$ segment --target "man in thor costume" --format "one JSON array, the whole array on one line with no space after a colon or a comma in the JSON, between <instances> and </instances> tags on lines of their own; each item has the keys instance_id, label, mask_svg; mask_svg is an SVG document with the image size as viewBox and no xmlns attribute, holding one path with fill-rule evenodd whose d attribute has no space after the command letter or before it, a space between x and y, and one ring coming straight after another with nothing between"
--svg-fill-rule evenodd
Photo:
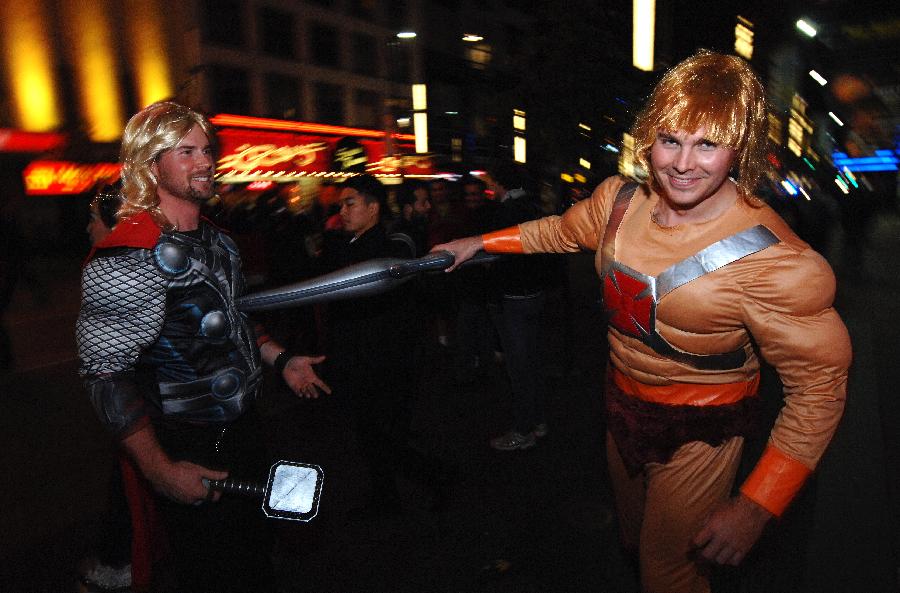
<instances>
[{"instance_id":1,"label":"man in thor costume","mask_svg":"<svg viewBox=\"0 0 900 593\"><path fill-rule=\"evenodd\" d=\"M639 551L642 588L651 592L709 591L706 562L736 565L744 558L771 518L780 516L818 463L843 413L851 348L846 328L832 306L836 283L829 265L752 193L764 171L767 115L763 88L747 64L739 58L702 51L674 67L660 82L634 125L635 159L651 176L640 185L616 176L603 181L590 198L557 215L478 237L471 237L435 247L455 252L457 265L481 249L501 253L571 252L594 249L608 315L611 358L606 391L608 460L625 544ZM744 441L758 407L760 355L775 367L784 385L785 404L772 427L766 449L735 498L730 496Z\"/></svg>"}]
</instances>

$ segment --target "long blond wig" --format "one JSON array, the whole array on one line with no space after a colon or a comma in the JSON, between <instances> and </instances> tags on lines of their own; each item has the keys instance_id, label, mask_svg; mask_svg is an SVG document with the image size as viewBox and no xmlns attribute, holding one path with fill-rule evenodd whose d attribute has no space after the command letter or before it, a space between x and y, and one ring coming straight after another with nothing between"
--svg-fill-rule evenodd
<instances>
[{"instance_id":1,"label":"long blond wig","mask_svg":"<svg viewBox=\"0 0 900 593\"><path fill-rule=\"evenodd\" d=\"M144 211L149 212L160 226L167 230L173 227L160 210L157 189L158 181L150 168L164 152L173 148L196 126L200 126L212 145L216 139L214 127L204 116L189 108L173 102L162 101L152 104L134 115L127 124L123 134L120 157L122 165L122 187L123 203L117 215L120 220Z\"/></svg>"},{"instance_id":2,"label":"long blond wig","mask_svg":"<svg viewBox=\"0 0 900 593\"><path fill-rule=\"evenodd\" d=\"M659 131L695 133L700 127L705 127L705 137L712 142L733 148L736 152L737 186L742 197L749 202L754 203L753 194L768 165L766 159L768 136L767 105L763 86L747 63L739 57L701 50L668 71L654 89L646 105L637 117L631 132L635 143L635 162L651 173L651 183L656 186L649 160L651 147Z\"/></svg>"}]
</instances>

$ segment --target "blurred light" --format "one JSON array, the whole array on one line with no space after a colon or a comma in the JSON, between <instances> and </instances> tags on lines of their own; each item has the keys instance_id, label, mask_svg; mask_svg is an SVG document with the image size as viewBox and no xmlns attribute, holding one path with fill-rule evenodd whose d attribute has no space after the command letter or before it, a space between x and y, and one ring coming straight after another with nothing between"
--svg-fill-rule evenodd
<instances>
[{"instance_id":1,"label":"blurred light","mask_svg":"<svg viewBox=\"0 0 900 593\"><path fill-rule=\"evenodd\" d=\"M42 3L10 1L0 3L0 39L3 43L9 83L10 107L14 107L17 113L17 124L23 130L29 132L46 132L56 128L62 123L55 91L54 68L51 52L52 44L46 28L47 17L41 13Z\"/></svg>"},{"instance_id":2,"label":"blurred light","mask_svg":"<svg viewBox=\"0 0 900 593\"><path fill-rule=\"evenodd\" d=\"M844 126L844 123L832 112L828 112L829 117L833 120L840 126Z\"/></svg>"},{"instance_id":3,"label":"blurred light","mask_svg":"<svg viewBox=\"0 0 900 593\"><path fill-rule=\"evenodd\" d=\"M293 121L228 114L220 114L210 118L210 122L217 126L224 127L277 130L336 135L345 135L375 138L384 138L386 134L383 130L375 130L306 122ZM414 140L414 136L409 134L399 134L394 137L403 140Z\"/></svg>"},{"instance_id":4,"label":"blurred light","mask_svg":"<svg viewBox=\"0 0 900 593\"><path fill-rule=\"evenodd\" d=\"M800 191L807 201L811 201L811 198L807 192L806 192L802 186L798 186L798 190Z\"/></svg>"},{"instance_id":5,"label":"blurred light","mask_svg":"<svg viewBox=\"0 0 900 593\"><path fill-rule=\"evenodd\" d=\"M849 194L849 188L844 180L839 176L835 178L835 182L844 194Z\"/></svg>"},{"instance_id":6,"label":"blurred light","mask_svg":"<svg viewBox=\"0 0 900 593\"><path fill-rule=\"evenodd\" d=\"M804 159L802 159L807 166L812 170L815 171L815 168L811 162L805 157L802 158Z\"/></svg>"},{"instance_id":7,"label":"blurred light","mask_svg":"<svg viewBox=\"0 0 900 593\"><path fill-rule=\"evenodd\" d=\"M401 117L396 120L398 125L398 126L405 127L410 125L410 121L411 121L409 117Z\"/></svg>"},{"instance_id":8,"label":"blurred light","mask_svg":"<svg viewBox=\"0 0 900 593\"><path fill-rule=\"evenodd\" d=\"M817 34L817 30L810 24L803 19L799 19L796 23L796 28L808 36L813 37Z\"/></svg>"},{"instance_id":9,"label":"blurred light","mask_svg":"<svg viewBox=\"0 0 900 593\"><path fill-rule=\"evenodd\" d=\"M832 160L835 167L842 169L845 167L852 171L858 172L869 171L873 172L878 171L897 171L900 160L891 150L880 149L875 151L875 156L867 157L849 158L846 153L836 152L832 153Z\"/></svg>"},{"instance_id":10,"label":"blurred light","mask_svg":"<svg viewBox=\"0 0 900 593\"><path fill-rule=\"evenodd\" d=\"M254 181L247 185L246 189L250 191L263 191L269 189L275 185L275 181Z\"/></svg>"},{"instance_id":11,"label":"blurred light","mask_svg":"<svg viewBox=\"0 0 900 593\"><path fill-rule=\"evenodd\" d=\"M652 71L654 63L655 12L655 0L633 0L633 65L638 69L644 71Z\"/></svg>"},{"instance_id":12,"label":"blurred light","mask_svg":"<svg viewBox=\"0 0 900 593\"><path fill-rule=\"evenodd\" d=\"M518 115L513 115L513 129L518 130L525 131L526 127L525 117Z\"/></svg>"},{"instance_id":13,"label":"blurred light","mask_svg":"<svg viewBox=\"0 0 900 593\"><path fill-rule=\"evenodd\" d=\"M484 40L483 36L475 34L464 34L462 38L463 41L470 42L476 42Z\"/></svg>"},{"instance_id":14,"label":"blurred light","mask_svg":"<svg viewBox=\"0 0 900 593\"><path fill-rule=\"evenodd\" d=\"M615 153L619 153L620 152L618 148L611 144L607 143L603 148L604 150Z\"/></svg>"},{"instance_id":15,"label":"blurred light","mask_svg":"<svg viewBox=\"0 0 900 593\"><path fill-rule=\"evenodd\" d=\"M445 114L448 115L458 115L458 112L456 111L446 111Z\"/></svg>"},{"instance_id":16,"label":"blurred light","mask_svg":"<svg viewBox=\"0 0 900 593\"><path fill-rule=\"evenodd\" d=\"M173 89L163 26L159 9L159 3L154 0L128 0L122 13L128 16L128 44L134 69L135 85L139 94L140 105L145 106L173 95Z\"/></svg>"},{"instance_id":17,"label":"blurred light","mask_svg":"<svg viewBox=\"0 0 900 593\"><path fill-rule=\"evenodd\" d=\"M575 173L574 177L575 181L577 181L580 183L585 183L587 180L585 176L580 173Z\"/></svg>"},{"instance_id":18,"label":"blurred light","mask_svg":"<svg viewBox=\"0 0 900 593\"><path fill-rule=\"evenodd\" d=\"M845 166L841 169L844 175L854 188L860 188L855 177L848 167Z\"/></svg>"},{"instance_id":19,"label":"blurred light","mask_svg":"<svg viewBox=\"0 0 900 593\"><path fill-rule=\"evenodd\" d=\"M401 31L396 34L396 37L402 39L409 39L416 38L417 34L415 32L411 31Z\"/></svg>"},{"instance_id":20,"label":"blurred light","mask_svg":"<svg viewBox=\"0 0 900 593\"><path fill-rule=\"evenodd\" d=\"M470 175L478 177L486 175L486 171L482 170L473 170L468 172Z\"/></svg>"},{"instance_id":21,"label":"blurred light","mask_svg":"<svg viewBox=\"0 0 900 593\"><path fill-rule=\"evenodd\" d=\"M592 128L586 124L582 123L579 123L578 126L580 128L587 131L592 131Z\"/></svg>"},{"instance_id":22,"label":"blurred light","mask_svg":"<svg viewBox=\"0 0 900 593\"><path fill-rule=\"evenodd\" d=\"M574 179L570 174L566 173L561 173L560 178L564 181L568 183L573 183Z\"/></svg>"},{"instance_id":23,"label":"blurred light","mask_svg":"<svg viewBox=\"0 0 900 593\"><path fill-rule=\"evenodd\" d=\"M524 163L526 162L526 142L525 138L520 136L516 136L513 140L513 153L515 162Z\"/></svg>"},{"instance_id":24,"label":"blurred light","mask_svg":"<svg viewBox=\"0 0 900 593\"><path fill-rule=\"evenodd\" d=\"M824 86L827 84L827 80L823 77L815 70L810 70L808 74L822 86Z\"/></svg>"},{"instance_id":25,"label":"blurred light","mask_svg":"<svg viewBox=\"0 0 900 593\"><path fill-rule=\"evenodd\" d=\"M110 24L102 3L94 2L81 3L74 0L69 0L66 4L65 15L71 43L71 54L75 69L77 84L81 97L81 104L89 138L97 142L112 142L120 137L124 122L123 108L120 99L122 94L118 82L118 57L112 33L115 29Z\"/></svg>"},{"instance_id":26,"label":"blurred light","mask_svg":"<svg viewBox=\"0 0 900 593\"><path fill-rule=\"evenodd\" d=\"M412 84L412 95L413 109L418 111L427 109L427 92L425 84Z\"/></svg>"},{"instance_id":27,"label":"blurred light","mask_svg":"<svg viewBox=\"0 0 900 593\"><path fill-rule=\"evenodd\" d=\"M792 196L796 196L798 192L797 188L794 184L787 180L782 180L781 183L782 186L788 194Z\"/></svg>"},{"instance_id":28,"label":"blurred light","mask_svg":"<svg viewBox=\"0 0 900 593\"><path fill-rule=\"evenodd\" d=\"M753 24L748 20L738 15L738 23L735 27L735 40L734 47L735 53L749 61L752 59L753 49L753 42L754 34L752 30Z\"/></svg>"},{"instance_id":29,"label":"blurred light","mask_svg":"<svg viewBox=\"0 0 900 593\"><path fill-rule=\"evenodd\" d=\"M428 147L427 114L423 112L413 114L414 120L415 148L417 153L428 153Z\"/></svg>"},{"instance_id":30,"label":"blurred light","mask_svg":"<svg viewBox=\"0 0 900 593\"><path fill-rule=\"evenodd\" d=\"M584 168L590 170L591 168L591 163L587 160L583 158L579 158L579 165Z\"/></svg>"}]
</instances>

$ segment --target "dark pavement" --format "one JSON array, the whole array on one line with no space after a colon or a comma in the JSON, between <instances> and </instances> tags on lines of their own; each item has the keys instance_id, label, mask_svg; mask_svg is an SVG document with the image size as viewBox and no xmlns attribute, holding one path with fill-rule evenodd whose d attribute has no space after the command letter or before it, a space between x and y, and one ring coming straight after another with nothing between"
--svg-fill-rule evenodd
<instances>
[{"instance_id":1,"label":"dark pavement","mask_svg":"<svg viewBox=\"0 0 900 593\"><path fill-rule=\"evenodd\" d=\"M284 591L311 592L420 591L424 592L637 591L629 564L619 551L603 452L602 385L605 349L590 256L570 256L571 295L556 293L548 308L549 434L529 451L505 453L490 450L486 441L508 427L509 405L500 367L493 367L483 384L461 389L452 380L449 352L430 344L422 391L415 409L414 426L419 444L460 468L447 511L438 515L425 509L415 484L402 484L407 504L402 515L352 522L347 511L363 502L367 484L352 438L346 404L340 394L310 402L295 399L270 376L261 407L269 427L268 437L284 458L320 464L326 473L320 514L310 524L279 523L278 563ZM845 419L815 478L785 518L769 531L743 569L722 574L722 591L897 592L897 497L900 462L900 403L895 386L900 384L897 290L900 286L900 218L886 216L876 221L866 250L849 258L838 230L826 252L840 276L838 306L853 336L855 358ZM72 327L78 304L78 256L37 262L38 293L23 284L5 321L16 349L17 369L0 380L4 410L0 417L0 456L4 478L0 524L0 592L75 591L74 566L96 536L104 504L111 451L76 377ZM773 412L777 409L777 385L766 387Z\"/></svg>"}]
</instances>

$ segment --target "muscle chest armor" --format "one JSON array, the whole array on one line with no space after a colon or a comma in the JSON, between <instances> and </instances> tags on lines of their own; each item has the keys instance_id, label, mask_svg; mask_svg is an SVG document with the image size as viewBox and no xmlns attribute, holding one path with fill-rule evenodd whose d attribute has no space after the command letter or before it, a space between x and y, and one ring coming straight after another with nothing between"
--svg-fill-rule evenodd
<instances>
[{"instance_id":1,"label":"muscle chest armor","mask_svg":"<svg viewBox=\"0 0 900 593\"><path fill-rule=\"evenodd\" d=\"M659 333L656 326L656 315L658 303L665 295L690 282L779 242L778 238L765 226L757 225L720 240L669 267L657 276L649 276L631 268L615 259L615 242L619 227L638 184L630 183L622 187L616 198L601 245L602 253L601 276L604 304L610 325L623 334L636 338L662 356L704 370L723 370L740 368L747 359L743 349L715 354L694 354L676 348Z\"/></svg>"},{"instance_id":2,"label":"muscle chest armor","mask_svg":"<svg viewBox=\"0 0 900 593\"><path fill-rule=\"evenodd\" d=\"M142 351L134 365L138 371L150 373L158 387L159 405L164 415L202 423L229 421L240 415L255 396L261 375L260 361L253 334L244 316L235 308L234 300L244 290L238 251L232 240L207 223L201 223L197 234L163 233L152 249L114 249L98 253L98 258L126 257L137 261L147 272L145 282L139 279L136 283L162 283L165 288L164 314L159 327L150 329L159 331L158 338ZM104 340L129 339L107 333ZM143 286L133 286L127 290L141 291Z\"/></svg>"}]
</instances>

